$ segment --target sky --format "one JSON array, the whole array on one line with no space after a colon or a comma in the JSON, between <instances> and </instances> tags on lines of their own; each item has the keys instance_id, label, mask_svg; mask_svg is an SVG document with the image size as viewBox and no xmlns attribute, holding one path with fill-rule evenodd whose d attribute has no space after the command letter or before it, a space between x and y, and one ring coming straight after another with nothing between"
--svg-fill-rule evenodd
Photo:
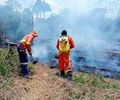
<instances>
[{"instance_id":1,"label":"sky","mask_svg":"<svg viewBox=\"0 0 120 100\"><path fill-rule=\"evenodd\" d=\"M53 15L54 14L57 14L63 10L65 8L70 9L68 10L73 10L79 12L86 12L91 9L93 9L97 6L98 6L100 0L46 0L46 1L50 6L52 10ZM35 2L37 0L18 0L21 4L23 8L28 8L32 6ZM5 4L5 1L8 1L6 0L0 0L0 4Z\"/></svg>"},{"instance_id":2,"label":"sky","mask_svg":"<svg viewBox=\"0 0 120 100\"><path fill-rule=\"evenodd\" d=\"M0 0L0 4L5 4L5 1L8 1L6 0Z\"/></svg>"},{"instance_id":3,"label":"sky","mask_svg":"<svg viewBox=\"0 0 120 100\"><path fill-rule=\"evenodd\" d=\"M46 1L50 6L52 10L53 13L58 13L59 12L61 8L60 9L60 4L57 4L59 3L55 0L46 0ZM25 8L29 8L34 4L36 0L19 0L21 1L18 0L24 9ZM6 1L8 0L0 0L0 5L2 5L6 4Z\"/></svg>"},{"instance_id":4,"label":"sky","mask_svg":"<svg viewBox=\"0 0 120 100\"><path fill-rule=\"evenodd\" d=\"M68 8L72 10L86 11L95 7L99 5L100 1L103 1L101 0L46 0L47 3L49 3L53 11L54 12L58 12L63 9L66 8ZM19 1L25 9L25 7L31 7L29 6L33 5L36 0L21 0ZM6 0L0 0L0 4L5 4L5 1L8 1Z\"/></svg>"},{"instance_id":5,"label":"sky","mask_svg":"<svg viewBox=\"0 0 120 100\"><path fill-rule=\"evenodd\" d=\"M69 8L67 9L72 10L83 13L84 11L84 13L87 12L92 9L97 8L103 7L104 8L108 8L108 10L116 10L117 12L117 9L120 3L120 0L46 0L46 1L50 6L52 10L53 13L58 13L64 9L65 8ZM34 4L36 0L18 0L21 4L23 8L29 8ZM0 0L0 4L5 4L5 1L8 1L6 0ZM116 7L113 7L114 4Z\"/></svg>"}]
</instances>

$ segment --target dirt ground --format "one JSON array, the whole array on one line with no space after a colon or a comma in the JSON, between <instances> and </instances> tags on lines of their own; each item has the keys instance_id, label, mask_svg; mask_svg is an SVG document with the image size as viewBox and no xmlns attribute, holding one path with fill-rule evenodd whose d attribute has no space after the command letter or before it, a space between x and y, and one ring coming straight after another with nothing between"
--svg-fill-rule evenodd
<instances>
[{"instance_id":1,"label":"dirt ground","mask_svg":"<svg viewBox=\"0 0 120 100\"><path fill-rule=\"evenodd\" d=\"M13 87L11 89L7 90L1 90L0 93L0 100L120 100L120 90L112 89L108 89L96 88L91 86L87 86L86 84L81 86L80 84L76 83L73 81L69 81L66 79L64 79L55 75L55 74L57 70L55 69L50 69L48 65L38 64L34 66L36 67L35 68L34 72L35 72L32 77L32 79L26 79L22 77L19 77L15 78L15 82Z\"/></svg>"}]
</instances>

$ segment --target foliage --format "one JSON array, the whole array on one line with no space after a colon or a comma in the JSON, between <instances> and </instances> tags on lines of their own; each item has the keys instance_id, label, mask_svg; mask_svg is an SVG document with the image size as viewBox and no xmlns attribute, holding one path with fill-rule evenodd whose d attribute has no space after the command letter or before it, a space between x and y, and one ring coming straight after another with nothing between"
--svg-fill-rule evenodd
<instances>
[{"instance_id":1,"label":"foliage","mask_svg":"<svg viewBox=\"0 0 120 100\"><path fill-rule=\"evenodd\" d=\"M16 47L11 47L7 48L0 48L0 83L1 81L0 86L0 88L5 88L3 87L7 88L8 87L9 89L9 85L15 84L14 83L14 78L17 76L21 76L22 74L21 75L21 70L19 66L20 66L20 65L17 52L16 49ZM28 67L29 66L30 73L32 76L33 72L34 72L32 63L29 63Z\"/></svg>"},{"instance_id":2,"label":"foliage","mask_svg":"<svg viewBox=\"0 0 120 100\"><path fill-rule=\"evenodd\" d=\"M10 77L14 74L13 73L15 74L17 69L18 63L18 58L17 60L18 56L17 58L17 52L16 54L15 48L9 48L11 49L4 48L2 49L0 49L0 75L4 76L5 77Z\"/></svg>"},{"instance_id":3,"label":"foliage","mask_svg":"<svg viewBox=\"0 0 120 100\"><path fill-rule=\"evenodd\" d=\"M75 82L80 83L82 85L86 84L90 86L101 88L109 89L113 88L116 89L120 89L120 85L119 81L115 81L114 83L112 82L105 81L107 80L101 76L97 74L88 73L84 73L80 72L82 73L76 73L74 74L74 78Z\"/></svg>"}]
</instances>

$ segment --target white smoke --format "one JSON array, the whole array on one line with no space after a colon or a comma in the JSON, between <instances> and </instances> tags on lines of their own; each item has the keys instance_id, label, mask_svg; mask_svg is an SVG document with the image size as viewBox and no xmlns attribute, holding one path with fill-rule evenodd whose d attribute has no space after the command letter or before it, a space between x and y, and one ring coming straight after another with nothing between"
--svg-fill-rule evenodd
<instances>
[{"instance_id":1,"label":"white smoke","mask_svg":"<svg viewBox=\"0 0 120 100\"><path fill-rule=\"evenodd\" d=\"M75 42L75 46L76 46L72 53L72 56L76 57L77 56L75 52L76 50L83 51L87 54L85 56L88 60L92 60L89 62L94 62L94 64L96 60L100 60L104 62L106 59L104 58L106 51L113 50L113 49L118 50L120 50L120 48L117 41L119 40L120 32L120 28L119 30L120 24L120 20L119 22L120 14L120 1L118 0L46 0L47 3L49 3L52 10L49 17L46 14L47 18L48 19L35 19L34 24L34 29L36 29L39 34L39 36L34 43L33 48L33 56L42 60L46 61L49 57L50 56L52 60L54 57L54 55L51 56L52 52L53 54L57 53L56 44L58 38L61 32L65 29L67 30L69 35L71 35ZM31 10L31 7L36 0L30 0L32 1L28 3L27 8L28 6ZM18 1L22 3L23 5L23 1Z\"/></svg>"},{"instance_id":2,"label":"white smoke","mask_svg":"<svg viewBox=\"0 0 120 100\"><path fill-rule=\"evenodd\" d=\"M43 58L48 56L48 52L47 48L43 45L34 45L34 48L32 52L33 53L33 57L41 59L43 59Z\"/></svg>"}]
</instances>

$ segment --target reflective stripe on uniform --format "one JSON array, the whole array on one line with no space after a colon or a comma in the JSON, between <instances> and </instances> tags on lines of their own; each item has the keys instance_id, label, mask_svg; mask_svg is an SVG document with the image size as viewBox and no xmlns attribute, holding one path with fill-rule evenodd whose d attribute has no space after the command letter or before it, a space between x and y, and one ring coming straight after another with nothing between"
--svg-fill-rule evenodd
<instances>
[{"instance_id":1,"label":"reflective stripe on uniform","mask_svg":"<svg viewBox=\"0 0 120 100\"><path fill-rule=\"evenodd\" d=\"M28 65L27 61L26 63L20 63L23 65Z\"/></svg>"}]
</instances>

